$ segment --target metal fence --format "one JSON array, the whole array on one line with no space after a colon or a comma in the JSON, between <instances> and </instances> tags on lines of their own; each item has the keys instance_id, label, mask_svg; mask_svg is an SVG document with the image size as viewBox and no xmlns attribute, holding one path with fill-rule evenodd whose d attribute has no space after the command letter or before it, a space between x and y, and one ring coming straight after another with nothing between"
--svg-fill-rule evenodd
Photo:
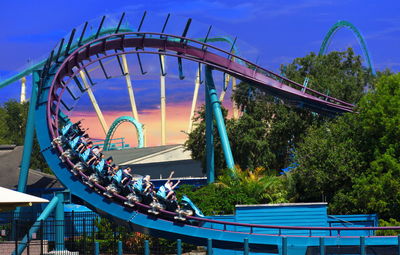
<instances>
[{"instance_id":1,"label":"metal fence","mask_svg":"<svg viewBox=\"0 0 400 255\"><path fill-rule=\"evenodd\" d=\"M5 214L0 214L0 254L12 254L22 242L27 244L23 254L34 255L57 254L61 255L96 254L108 255L121 254L153 255L170 254L190 254L194 255L217 254L271 254L289 255L296 254L317 255L350 254L371 255L369 254L400 255L400 235L398 245L366 245L365 237L359 237L359 245L346 245L338 240L335 246L326 246L324 238L320 237L320 243L316 246L310 246L305 250L303 245L296 247L290 244L290 237L282 237L282 245L271 247L266 250L251 243L246 239L240 247L224 247L233 251L222 250L215 248L213 240L209 239L206 247L197 247L193 245L183 243L179 240L174 242L159 238L154 238L137 232L133 232L91 212L65 213L65 220L59 223L55 219L51 214L47 220L40 222L35 221L38 215L33 213L15 215L11 213ZM35 223L38 227L38 231L25 241L23 238ZM57 240L56 233L56 227L62 227L64 235L61 240ZM57 249L57 253L50 253Z\"/></svg>"},{"instance_id":2,"label":"metal fence","mask_svg":"<svg viewBox=\"0 0 400 255\"><path fill-rule=\"evenodd\" d=\"M51 214L47 220L40 222L35 221L38 215L34 214L25 214L15 215L11 213L7 214L0 214L0 254L11 254L22 243L27 243L26 248L23 254L34 255L50 254L57 247L64 245L64 252L59 251L55 254L101 254L105 255L118 254L177 254L184 251L197 250L196 246L185 244L180 245L175 242L168 241L164 239L155 238L139 233L130 231L129 229L119 226L108 220L90 212L81 212L73 213L65 213L65 221L59 222ZM25 241L23 239L33 225L39 226L38 231ZM56 228L61 226L64 230L64 234L63 241L57 241L56 234ZM205 254L200 251L193 254Z\"/></svg>"}]
</instances>

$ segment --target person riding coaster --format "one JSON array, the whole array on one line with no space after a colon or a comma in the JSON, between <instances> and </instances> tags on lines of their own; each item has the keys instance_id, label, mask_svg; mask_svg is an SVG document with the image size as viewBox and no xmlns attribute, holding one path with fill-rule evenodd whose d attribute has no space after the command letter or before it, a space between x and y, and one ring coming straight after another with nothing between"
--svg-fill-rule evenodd
<instances>
[{"instance_id":1,"label":"person riding coaster","mask_svg":"<svg viewBox=\"0 0 400 255\"><path fill-rule=\"evenodd\" d=\"M102 193L106 196L110 198L115 194L121 193L121 192L125 191L126 186L130 183L130 181L132 178L132 170L130 167L126 167L128 168L118 170L112 177L111 180L111 184L109 184L106 188L106 192Z\"/></svg>"},{"instance_id":2,"label":"person riding coaster","mask_svg":"<svg viewBox=\"0 0 400 255\"><path fill-rule=\"evenodd\" d=\"M178 180L178 182L174 184L171 180L172 177L174 173L174 171L172 171L165 184L159 188L158 192L156 193L155 200L150 204L151 208L151 209L148 210L149 213L158 214L160 209L164 209L170 211L175 211L179 209L179 204L178 204L174 190L180 182L180 180Z\"/></svg>"},{"instance_id":3,"label":"person riding coaster","mask_svg":"<svg viewBox=\"0 0 400 255\"><path fill-rule=\"evenodd\" d=\"M90 151L89 149L88 149L83 152L84 153L78 154L78 156L80 160L78 163L74 164L73 168L71 170L74 175L79 175L79 171L86 173L90 168L90 166L89 166L85 163L87 158L89 157Z\"/></svg>"},{"instance_id":4,"label":"person riding coaster","mask_svg":"<svg viewBox=\"0 0 400 255\"><path fill-rule=\"evenodd\" d=\"M69 122L65 124L63 128L62 127L60 131L61 135L53 139L51 143L54 148L58 145L60 146L64 146L67 142L74 139L78 136L83 136L88 129L83 129L81 126L81 121L79 121L73 124L73 123L69 121Z\"/></svg>"},{"instance_id":5,"label":"person riding coaster","mask_svg":"<svg viewBox=\"0 0 400 255\"><path fill-rule=\"evenodd\" d=\"M53 139L53 141L51 143L54 148L58 145L61 146L68 140L67 135L72 129L73 129L74 125L72 122L68 122L62 129L61 127L60 133L61 131L61 135Z\"/></svg>"},{"instance_id":6,"label":"person riding coaster","mask_svg":"<svg viewBox=\"0 0 400 255\"><path fill-rule=\"evenodd\" d=\"M118 165L112 164L112 158L108 158L107 160L102 159L95 167L94 165L94 173L90 175L88 179L85 183L91 187L94 187L95 183L99 184L103 184L103 186L107 186L111 181L112 176L118 171L119 167Z\"/></svg>"},{"instance_id":7,"label":"person riding coaster","mask_svg":"<svg viewBox=\"0 0 400 255\"><path fill-rule=\"evenodd\" d=\"M142 193L143 187L143 178L138 178L137 180L133 180L133 178L127 186L130 192L129 193L126 197L127 199L128 200L123 203L131 207L134 207L136 202L141 202L142 200L141 191Z\"/></svg>"},{"instance_id":8,"label":"person riding coaster","mask_svg":"<svg viewBox=\"0 0 400 255\"><path fill-rule=\"evenodd\" d=\"M79 157L80 154L84 154L87 150L89 154L86 155L92 154L93 144L93 142L89 141L85 147L83 148L84 152L82 153L78 153L80 152L76 151L77 146L81 138L81 136L80 136L68 141L65 145L64 151L59 158L63 161L64 163L67 158L72 161L76 161L73 163L77 163L80 160ZM85 161L87 160L86 158Z\"/></svg>"},{"instance_id":9,"label":"person riding coaster","mask_svg":"<svg viewBox=\"0 0 400 255\"><path fill-rule=\"evenodd\" d=\"M128 201L125 204L132 207L134 206L135 202L140 202L147 205L157 202L157 200L155 196L155 192L153 182L152 184L150 175L146 175L144 178L140 178L135 182L130 185L127 186L128 189L130 193L127 196Z\"/></svg>"},{"instance_id":10,"label":"person riding coaster","mask_svg":"<svg viewBox=\"0 0 400 255\"><path fill-rule=\"evenodd\" d=\"M86 174L90 174L94 172L96 172L96 167L100 167L101 170L103 166L104 165L102 161L104 161L103 157L105 156L101 155L101 158L98 159L91 164L87 164L88 159L92 153L91 149L87 147L87 149L82 152L84 153L78 153L73 160L77 157L80 160L74 166L71 170L74 175L79 175L79 171L80 171ZM100 166L97 165L101 164L100 165Z\"/></svg>"}]
</instances>

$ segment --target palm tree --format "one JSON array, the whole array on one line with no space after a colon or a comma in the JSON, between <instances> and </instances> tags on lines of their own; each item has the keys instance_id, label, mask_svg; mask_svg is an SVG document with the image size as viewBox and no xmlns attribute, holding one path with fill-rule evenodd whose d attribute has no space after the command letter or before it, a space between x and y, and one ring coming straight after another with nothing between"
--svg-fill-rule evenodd
<instances>
[{"instance_id":1,"label":"palm tree","mask_svg":"<svg viewBox=\"0 0 400 255\"><path fill-rule=\"evenodd\" d=\"M224 174L219 176L218 181L214 184L220 187L237 192L239 190L245 193L249 197L255 198L258 203L282 203L287 202L286 195L287 194L286 190L283 186L283 183L281 178L270 174L266 172L265 168L261 167L257 167L254 169L249 169L243 170L237 165L235 171L235 176L231 176L227 169Z\"/></svg>"}]
</instances>

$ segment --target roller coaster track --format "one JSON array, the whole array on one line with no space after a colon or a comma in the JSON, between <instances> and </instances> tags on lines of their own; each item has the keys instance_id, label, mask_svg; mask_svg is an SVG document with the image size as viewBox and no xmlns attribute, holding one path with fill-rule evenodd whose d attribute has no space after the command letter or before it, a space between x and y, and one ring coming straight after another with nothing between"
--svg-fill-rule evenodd
<instances>
[{"instance_id":1,"label":"roller coaster track","mask_svg":"<svg viewBox=\"0 0 400 255\"><path fill-rule=\"evenodd\" d=\"M7 79L0 81L0 89L9 85L32 73L34 71L43 68L47 60L48 59L44 59L32 65L31 67L27 68L20 72L14 75ZM225 42L231 45L233 52L238 53L238 49L232 40L228 37L212 37L207 39L208 42ZM116 29L114 28L109 28L102 30L99 34L99 36L103 36L109 34L113 34ZM85 43L95 38L95 35L90 35L92 36L87 37L80 42ZM135 32L130 28L121 28L119 32ZM64 44L59 55L65 54L66 46ZM71 48L77 47L78 43L77 41L76 43L72 44ZM199 38L196 40L204 42L206 38Z\"/></svg>"},{"instance_id":2,"label":"roller coaster track","mask_svg":"<svg viewBox=\"0 0 400 255\"><path fill-rule=\"evenodd\" d=\"M326 54L328 48L331 42L333 37L337 31L338 31L342 28L348 28L356 37L361 47L364 57L367 62L368 67L370 68L371 72L374 76L376 76L376 72L373 63L371 54L370 54L365 40L363 36L359 30L351 23L347 21L338 21L330 28L324 39L319 52L319 55L323 55Z\"/></svg>"},{"instance_id":3,"label":"roller coaster track","mask_svg":"<svg viewBox=\"0 0 400 255\"><path fill-rule=\"evenodd\" d=\"M109 131L107 132L103 148L105 150L109 150L110 148L110 141L112 138L115 132L120 125L127 122L133 124L135 127L137 132L138 142L137 148L142 148L144 143L143 131L143 127L142 124L132 117L128 116L121 116L114 120L114 121L109 129Z\"/></svg>"},{"instance_id":4,"label":"roller coaster track","mask_svg":"<svg viewBox=\"0 0 400 255\"><path fill-rule=\"evenodd\" d=\"M67 158L64 163L59 158L64 149L60 146L50 147L52 140L60 135L61 114L66 107L62 99L63 95L79 72L92 64L108 58L114 57L124 54L139 54L162 55L184 59L202 64L206 67L206 75L212 75L212 70L220 71L247 82L252 86L278 97L288 104L308 108L321 114L334 115L353 111L353 105L323 94L294 82L259 66L229 52L222 50L207 43L185 37L162 33L146 32L120 32L107 34L97 39L86 40L84 44L75 46L60 60L54 57L54 51L44 64L42 71L34 74L34 80L38 87L38 97L35 113L35 126L38 140L44 157L56 176L71 193L85 201L89 207L98 213L112 218L119 223L130 227L134 230L157 236L172 239L181 238L183 241L206 246L208 238L213 240L213 247L236 249L242 249L244 239L248 240L251 249L256 249L271 253L278 253L282 243L282 238L290 236L293 247L303 248L305 253L306 246L318 246L322 231L358 229L367 229L365 228L334 228L271 226L219 221L203 218L188 216L188 220L199 223L198 225L189 224L172 220L177 213L161 210L161 218L147 213L149 206L139 203L133 208L124 206L126 198L117 194L111 199L104 196L82 182L89 177L79 171L80 179L73 175L70 170L74 164ZM359 238L342 237L340 241L341 245L358 245ZM325 245L338 245L337 236L333 237L326 234L321 235L326 235ZM287 230L300 231L306 230L308 234L287 235ZM391 244L397 244L397 237L390 237L386 243ZM370 237L365 239L368 244L375 243L377 238ZM273 234L264 234L258 230L272 229ZM101 191L106 190L102 185L95 184L97 189ZM366 228L368 229L384 229L386 228Z\"/></svg>"}]
</instances>

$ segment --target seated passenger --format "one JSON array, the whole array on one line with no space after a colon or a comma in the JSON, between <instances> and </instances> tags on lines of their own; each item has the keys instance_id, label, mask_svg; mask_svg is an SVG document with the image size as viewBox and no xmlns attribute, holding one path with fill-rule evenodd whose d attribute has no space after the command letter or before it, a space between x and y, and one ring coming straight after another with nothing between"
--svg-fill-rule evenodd
<instances>
[{"instance_id":1,"label":"seated passenger","mask_svg":"<svg viewBox=\"0 0 400 255\"><path fill-rule=\"evenodd\" d=\"M124 186L128 184L132 179L132 169L129 167L128 167L124 169L122 173L122 177L121 184Z\"/></svg>"},{"instance_id":2,"label":"seated passenger","mask_svg":"<svg viewBox=\"0 0 400 255\"><path fill-rule=\"evenodd\" d=\"M143 179L143 193L146 194L151 194L153 195L155 191L153 183L150 180L150 175L146 175Z\"/></svg>"},{"instance_id":3,"label":"seated passenger","mask_svg":"<svg viewBox=\"0 0 400 255\"><path fill-rule=\"evenodd\" d=\"M86 163L89 165L94 164L95 162L95 160L103 158L102 157L102 153L101 153L103 149L98 146L94 146L91 150L91 156L90 154L89 159Z\"/></svg>"},{"instance_id":4,"label":"seated passenger","mask_svg":"<svg viewBox=\"0 0 400 255\"><path fill-rule=\"evenodd\" d=\"M115 164L112 164L111 170L109 171L107 175L109 176L107 177L111 177L114 176L119 169L119 166Z\"/></svg>"},{"instance_id":5,"label":"seated passenger","mask_svg":"<svg viewBox=\"0 0 400 255\"><path fill-rule=\"evenodd\" d=\"M82 125L81 121L77 121L79 122L74 123L66 135L66 137L70 140L74 139L75 137L84 135L84 134L87 129L86 130L82 128L81 123Z\"/></svg>"},{"instance_id":6,"label":"seated passenger","mask_svg":"<svg viewBox=\"0 0 400 255\"><path fill-rule=\"evenodd\" d=\"M113 164L113 159L111 156L109 157L105 160L105 163L103 167L102 173L104 176L108 175L108 173L112 171L113 166L112 162Z\"/></svg>"},{"instance_id":7,"label":"seated passenger","mask_svg":"<svg viewBox=\"0 0 400 255\"><path fill-rule=\"evenodd\" d=\"M84 134L79 141L77 146L76 149L77 152L82 153L85 151L86 147L86 145L90 142L90 138L89 138L88 134Z\"/></svg>"},{"instance_id":8,"label":"seated passenger","mask_svg":"<svg viewBox=\"0 0 400 255\"><path fill-rule=\"evenodd\" d=\"M167 194L165 199L176 200L176 195L174 190L180 182L180 180L179 180L174 184L171 180L172 177L174 173L174 171L172 171L167 181L164 185L164 186L166 189Z\"/></svg>"}]
</instances>

